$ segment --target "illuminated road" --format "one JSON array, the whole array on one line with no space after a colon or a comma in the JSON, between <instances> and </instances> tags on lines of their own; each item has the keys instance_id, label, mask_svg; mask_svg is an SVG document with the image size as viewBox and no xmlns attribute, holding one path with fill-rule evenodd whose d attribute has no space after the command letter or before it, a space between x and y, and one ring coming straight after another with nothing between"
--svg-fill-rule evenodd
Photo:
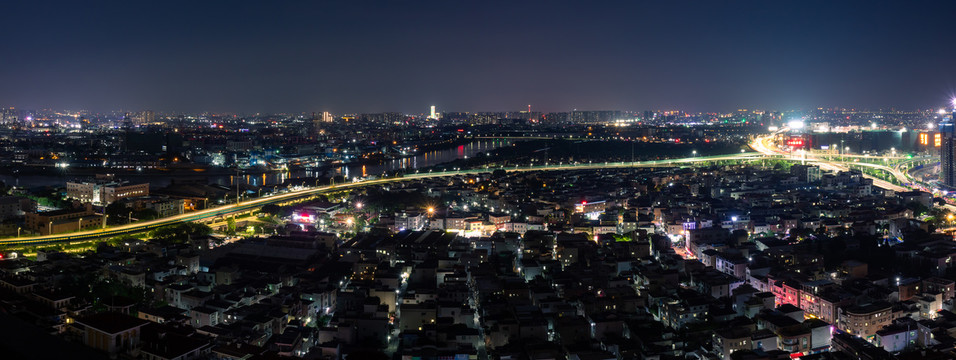
<instances>
[{"instance_id":1,"label":"illuminated road","mask_svg":"<svg viewBox=\"0 0 956 360\"><path fill-rule=\"evenodd\" d=\"M51 235L1 239L0 245L9 246L21 246L46 245L60 243L83 242L108 237L144 232L164 226L196 221L259 208L265 205L290 201L318 194L346 189L404 181L463 175L471 175L490 172L500 169L510 172L576 170L651 167L662 167L688 165L703 162L729 160L750 160L763 158L763 154L751 152L736 154L634 162L611 162L567 164L550 164L520 167L471 169L465 170L408 174L401 177L386 178L353 182L338 185L314 187L245 201L239 204L232 204L154 220L93 230Z\"/></svg>"},{"instance_id":2,"label":"illuminated road","mask_svg":"<svg viewBox=\"0 0 956 360\"><path fill-rule=\"evenodd\" d=\"M891 174L900 184L911 184L915 182L898 166L889 166L863 162L857 162L835 161L831 159L824 159L806 152L802 152L795 157L790 153L778 150L773 143L773 137L776 133L768 135L759 136L749 145L765 156L782 157L790 161L798 161L819 166L822 170L846 171L850 169L848 165L866 167L885 171ZM926 190L916 186L908 187L897 185L868 174L863 173L863 177L873 180L873 185L886 189L901 192L916 190ZM950 204L946 204L941 206L950 212L956 212L956 206ZM778 132L788 131L790 129L784 128ZM864 157L857 154L855 157Z\"/></svg>"},{"instance_id":3,"label":"illuminated road","mask_svg":"<svg viewBox=\"0 0 956 360\"><path fill-rule=\"evenodd\" d=\"M753 160L769 158L813 164L825 170L842 171L848 170L848 163L819 158L803 152L796 158L792 154L778 150L772 142L772 134L758 137L749 145L758 152L634 162L614 162L559 164L551 164L502 168L489 168L407 174L403 176L360 181L331 186L314 187L248 200L239 204L231 204L155 220L78 232L40 236L0 239L0 245L11 246L24 246L79 242L84 242L102 238L144 232L164 226L196 221L258 209L265 205L292 201L314 195L339 190L404 181L419 180L451 176L485 173L500 169L510 172L575 170L652 167L686 166L701 162L732 160ZM869 167L890 172L901 183L912 182L900 168L875 164L858 162L851 162L852 165ZM874 185L896 191L908 191L912 189L896 185L864 173L865 177L873 180ZM956 210L954 206L946 205L951 210Z\"/></svg>"},{"instance_id":4,"label":"illuminated road","mask_svg":"<svg viewBox=\"0 0 956 360\"><path fill-rule=\"evenodd\" d=\"M538 165L521 167L489 168L407 174L403 176L353 182L332 186L314 187L248 200L239 204L231 204L155 220L78 232L40 236L0 239L0 245L17 246L45 245L59 243L83 242L108 237L144 232L164 226L202 220L230 214L258 209L265 205L292 201L314 195L339 190L404 181L419 180L451 176L485 173L500 169L510 172L576 170L651 167L683 166L703 162L730 160L754 160L770 158L816 165L824 170L845 171L849 169L848 164L886 171L894 176L899 182L904 184L912 182L906 174L897 167L861 162L844 162L816 157L804 152L795 157L790 153L778 150L773 143L773 134L756 137L750 146L758 152L634 162L612 162ZM879 187L896 191L908 191L913 189L896 185L864 173L863 176L873 180L873 184ZM946 205L949 210L956 210L956 206ZM785 128L778 132L789 130Z\"/></svg>"},{"instance_id":5,"label":"illuminated road","mask_svg":"<svg viewBox=\"0 0 956 360\"><path fill-rule=\"evenodd\" d=\"M819 166L822 170L845 171L849 170L848 164L860 166L864 166L889 172L901 183L906 183L910 182L904 173L897 169L882 165L859 162L852 162L834 161L830 159L823 159L808 152L802 151L795 155L789 152L785 152L777 149L773 142L774 134L757 137L750 145L753 148L766 156L779 157L792 161L798 161ZM908 191L912 189L900 186L864 173L863 176L873 180L873 184L879 187L895 191ZM777 132L784 132L790 129L784 128Z\"/></svg>"}]
</instances>

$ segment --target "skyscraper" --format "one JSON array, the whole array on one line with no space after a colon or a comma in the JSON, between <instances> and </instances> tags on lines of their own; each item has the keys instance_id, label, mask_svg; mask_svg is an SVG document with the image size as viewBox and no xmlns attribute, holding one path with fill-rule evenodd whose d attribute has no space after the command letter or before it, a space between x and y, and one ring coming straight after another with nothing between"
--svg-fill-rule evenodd
<instances>
[{"instance_id":1,"label":"skyscraper","mask_svg":"<svg viewBox=\"0 0 956 360\"><path fill-rule=\"evenodd\" d=\"M129 149L130 137L133 127L133 123L130 117L130 113L126 113L123 118L123 122L122 123L124 131L123 149L123 153L126 153Z\"/></svg>"},{"instance_id":2,"label":"skyscraper","mask_svg":"<svg viewBox=\"0 0 956 360\"><path fill-rule=\"evenodd\" d=\"M315 112L313 112L310 121L311 127L309 128L307 137L312 138L310 139L315 139L321 128L320 119Z\"/></svg>"},{"instance_id":3,"label":"skyscraper","mask_svg":"<svg viewBox=\"0 0 956 360\"><path fill-rule=\"evenodd\" d=\"M147 124L152 124L155 120L155 115L154 111L150 110L146 110L137 113L131 116L130 119L132 124L137 126Z\"/></svg>"},{"instance_id":4,"label":"skyscraper","mask_svg":"<svg viewBox=\"0 0 956 360\"><path fill-rule=\"evenodd\" d=\"M123 118L122 125L124 129L127 133L128 132L133 128L133 121L130 116L130 113L126 112Z\"/></svg>"},{"instance_id":5,"label":"skyscraper","mask_svg":"<svg viewBox=\"0 0 956 360\"><path fill-rule=\"evenodd\" d=\"M8 109L0 109L0 124L15 124L19 122L19 115L15 108L11 107Z\"/></svg>"},{"instance_id":6,"label":"skyscraper","mask_svg":"<svg viewBox=\"0 0 956 360\"><path fill-rule=\"evenodd\" d=\"M941 184L946 187L951 189L956 188L956 127L953 120L956 116L956 109L953 114L954 118L944 121L938 126L941 134L940 161L940 176Z\"/></svg>"},{"instance_id":7,"label":"skyscraper","mask_svg":"<svg viewBox=\"0 0 956 360\"><path fill-rule=\"evenodd\" d=\"M432 105L430 108L430 114L428 118L431 119L438 119L436 111L436 106Z\"/></svg>"}]
</instances>

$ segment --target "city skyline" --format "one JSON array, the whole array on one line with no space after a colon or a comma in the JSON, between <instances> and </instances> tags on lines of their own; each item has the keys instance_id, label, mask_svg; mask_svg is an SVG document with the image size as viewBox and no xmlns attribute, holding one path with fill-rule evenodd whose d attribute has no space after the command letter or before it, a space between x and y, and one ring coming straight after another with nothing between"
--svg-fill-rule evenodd
<instances>
[{"instance_id":1,"label":"city skyline","mask_svg":"<svg viewBox=\"0 0 956 360\"><path fill-rule=\"evenodd\" d=\"M454 4L427 1L403 4L352 3L222 4L83 4L43 2L5 4L0 27L8 36L8 65L3 67L2 102L24 108L151 109L162 112L311 112L354 113L391 111L419 113L430 104L454 111L501 111L522 109L529 103L542 112L609 109L684 109L688 111L732 111L738 108L786 109L826 107L915 109L934 107L956 94L952 70L945 62L956 54L938 41L946 32L954 3L930 2L914 6L870 2L732 3L604 3L591 6L561 2Z\"/></svg>"},{"instance_id":2,"label":"city skyline","mask_svg":"<svg viewBox=\"0 0 956 360\"><path fill-rule=\"evenodd\" d=\"M0 312L0 359L251 359L472 360L737 360L956 359L956 69L956 49L945 45L956 11L956 2L792 1L500 1L133 1L85 2L13 0L0 6Z\"/></svg>"},{"instance_id":3,"label":"city skyline","mask_svg":"<svg viewBox=\"0 0 956 360\"><path fill-rule=\"evenodd\" d=\"M183 116L231 116L242 117L283 116L302 119L313 116L327 122L331 121L328 117L348 117L379 114L399 114L404 116L434 120L441 120L441 116L448 114L494 114L498 115L521 114L529 114L527 108L492 110L474 110L442 109L435 105L430 105L422 111L361 111L337 113L317 110L260 112L224 111L194 111L190 112L170 111L157 111L145 108L122 108L99 110L94 110L83 108L26 108L10 104L0 104L0 109L29 116L35 114L80 117L93 116L97 118L121 120L126 117L135 117L147 112L155 115L168 117ZM620 113L621 116L639 118L647 115L681 115L689 117L706 116L724 117L745 114L779 113L791 118L805 118L808 113L839 113L906 114L910 113L937 114L947 117L956 106L950 102L936 106L929 105L923 108L858 108L838 106L830 107L815 107L792 109L760 108L739 108L723 111L710 110L692 111L677 108L669 109L572 109L560 111L544 111L533 109L529 113L538 115L607 112ZM430 113L433 107L435 114Z\"/></svg>"}]
</instances>

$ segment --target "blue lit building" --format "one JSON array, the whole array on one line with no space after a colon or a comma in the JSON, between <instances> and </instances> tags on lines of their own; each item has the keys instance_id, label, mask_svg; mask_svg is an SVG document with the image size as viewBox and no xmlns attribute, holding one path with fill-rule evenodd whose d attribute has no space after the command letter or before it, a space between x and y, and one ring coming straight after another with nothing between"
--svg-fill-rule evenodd
<instances>
[{"instance_id":1,"label":"blue lit building","mask_svg":"<svg viewBox=\"0 0 956 360\"><path fill-rule=\"evenodd\" d=\"M939 128L941 135L940 160L940 175L941 185L947 188L952 189L956 188L956 160L956 132L956 126L954 126L953 119L956 118L956 110L954 110L954 117L940 124Z\"/></svg>"}]
</instances>

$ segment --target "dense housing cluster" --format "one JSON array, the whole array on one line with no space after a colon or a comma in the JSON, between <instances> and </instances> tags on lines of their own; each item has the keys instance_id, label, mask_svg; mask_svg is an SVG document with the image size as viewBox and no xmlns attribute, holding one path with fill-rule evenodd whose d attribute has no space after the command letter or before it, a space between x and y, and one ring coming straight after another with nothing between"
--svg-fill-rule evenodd
<instances>
[{"instance_id":1,"label":"dense housing cluster","mask_svg":"<svg viewBox=\"0 0 956 360\"><path fill-rule=\"evenodd\" d=\"M13 319L4 326L26 326L48 334L48 341L84 344L100 355L154 359L243 359L255 357L453 359L729 359L832 358L949 357L956 340L948 332L956 322L952 260L956 250L951 237L932 232L948 224L944 215L933 209L933 196L919 192L897 193L876 187L857 172L825 172L814 166L764 162L731 166L556 171L496 172L406 181L331 194L326 198L269 210L270 229L245 238L183 230L181 235L165 232L148 241L134 239L81 254L44 250L33 260L18 258L0 262L3 306ZM241 230L263 220L248 219L237 227Z\"/></svg>"}]
</instances>

